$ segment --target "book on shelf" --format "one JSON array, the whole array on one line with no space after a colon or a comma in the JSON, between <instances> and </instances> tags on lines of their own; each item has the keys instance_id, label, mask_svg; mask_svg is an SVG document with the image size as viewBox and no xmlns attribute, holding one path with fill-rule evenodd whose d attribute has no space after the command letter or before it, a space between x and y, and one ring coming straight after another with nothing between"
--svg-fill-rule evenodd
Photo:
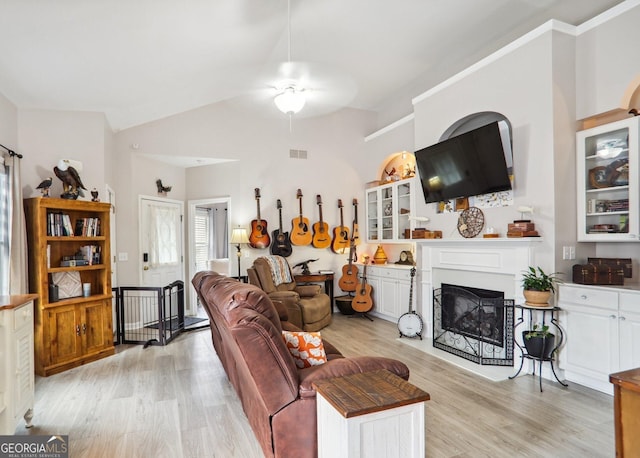
<instances>
[{"instance_id":1,"label":"book on shelf","mask_svg":"<svg viewBox=\"0 0 640 458\"><path fill-rule=\"evenodd\" d=\"M47 236L73 236L74 232L71 223L70 215L62 213L51 212L47 214Z\"/></svg>"},{"instance_id":2,"label":"book on shelf","mask_svg":"<svg viewBox=\"0 0 640 458\"><path fill-rule=\"evenodd\" d=\"M100 235L100 218L90 217L88 218L79 218L76 220L75 231L75 236L86 236L91 237Z\"/></svg>"}]
</instances>

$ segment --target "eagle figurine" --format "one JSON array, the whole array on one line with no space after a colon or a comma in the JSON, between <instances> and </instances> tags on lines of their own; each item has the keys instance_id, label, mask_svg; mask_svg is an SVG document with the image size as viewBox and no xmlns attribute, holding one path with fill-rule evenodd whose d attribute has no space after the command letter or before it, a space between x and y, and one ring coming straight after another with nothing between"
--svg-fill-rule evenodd
<instances>
[{"instance_id":1,"label":"eagle figurine","mask_svg":"<svg viewBox=\"0 0 640 458\"><path fill-rule=\"evenodd\" d=\"M77 199L80 194L81 196L81 189L87 189L83 184L77 171L74 167L70 165L70 160L64 159L59 161L58 165L53 168L55 175L62 181L64 193L60 197L67 199Z\"/></svg>"},{"instance_id":2,"label":"eagle figurine","mask_svg":"<svg viewBox=\"0 0 640 458\"><path fill-rule=\"evenodd\" d=\"M166 193L171 191L172 187L173 186L164 186L161 179L157 179L156 182L157 188L157 192L162 195L166 195Z\"/></svg>"},{"instance_id":3,"label":"eagle figurine","mask_svg":"<svg viewBox=\"0 0 640 458\"><path fill-rule=\"evenodd\" d=\"M49 190L52 184L52 177L48 177L39 184L36 188L36 189L40 189L40 190L42 197L49 197Z\"/></svg>"}]
</instances>

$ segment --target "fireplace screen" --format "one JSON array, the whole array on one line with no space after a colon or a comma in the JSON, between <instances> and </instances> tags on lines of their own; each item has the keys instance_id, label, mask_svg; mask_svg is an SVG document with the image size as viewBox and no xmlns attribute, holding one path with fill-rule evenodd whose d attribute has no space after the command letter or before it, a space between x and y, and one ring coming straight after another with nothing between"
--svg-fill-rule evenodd
<instances>
[{"instance_id":1,"label":"fireplace screen","mask_svg":"<svg viewBox=\"0 0 640 458\"><path fill-rule=\"evenodd\" d=\"M513 342L514 300L505 299L502 292L446 284L442 284L440 289L434 290L433 310L434 322L433 346L480 364L489 365L513 365Z\"/></svg>"}]
</instances>

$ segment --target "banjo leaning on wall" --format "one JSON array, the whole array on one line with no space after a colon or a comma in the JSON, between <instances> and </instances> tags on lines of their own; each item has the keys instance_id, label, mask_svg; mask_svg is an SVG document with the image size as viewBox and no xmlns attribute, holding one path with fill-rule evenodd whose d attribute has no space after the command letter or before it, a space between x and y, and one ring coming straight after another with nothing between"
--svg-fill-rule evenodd
<instances>
[{"instance_id":1,"label":"banjo leaning on wall","mask_svg":"<svg viewBox=\"0 0 640 458\"><path fill-rule=\"evenodd\" d=\"M413 294L414 280L416 269L414 265L411 270L411 281L409 301L409 312L402 314L398 320L398 329L401 337L407 337L409 338L418 337L422 340L423 321L420 315L416 313L412 306L413 302Z\"/></svg>"}]
</instances>

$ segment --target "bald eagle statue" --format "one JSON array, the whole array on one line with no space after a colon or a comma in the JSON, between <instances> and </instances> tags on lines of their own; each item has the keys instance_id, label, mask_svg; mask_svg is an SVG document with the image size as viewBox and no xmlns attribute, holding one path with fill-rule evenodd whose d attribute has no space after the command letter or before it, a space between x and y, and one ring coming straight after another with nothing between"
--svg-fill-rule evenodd
<instances>
[{"instance_id":1,"label":"bald eagle statue","mask_svg":"<svg viewBox=\"0 0 640 458\"><path fill-rule=\"evenodd\" d=\"M62 181L64 193L60 197L67 199L77 199L82 192L81 189L86 189L81 180L77 170L72 166L70 165L71 161L67 159L63 159L53 168L55 175Z\"/></svg>"}]
</instances>

